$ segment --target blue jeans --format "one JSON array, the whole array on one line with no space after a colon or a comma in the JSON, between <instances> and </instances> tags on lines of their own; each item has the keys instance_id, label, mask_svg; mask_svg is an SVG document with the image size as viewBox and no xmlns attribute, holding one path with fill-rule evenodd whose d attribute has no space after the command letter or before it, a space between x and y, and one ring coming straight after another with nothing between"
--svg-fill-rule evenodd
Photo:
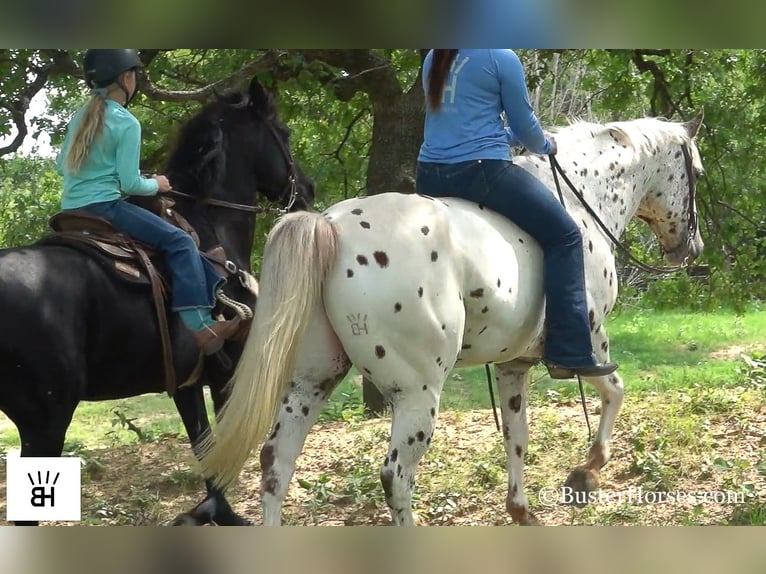
<instances>
[{"instance_id":1,"label":"blue jeans","mask_svg":"<svg viewBox=\"0 0 766 574\"><path fill-rule=\"evenodd\" d=\"M116 200L109 202L90 204L80 209L107 220L119 231L155 249L163 254L172 277L172 299L171 310L176 311L200 308L211 309L215 303L215 292L225 281L208 261L202 257L192 239L187 233L165 221L148 210L123 200Z\"/></svg>"},{"instance_id":2,"label":"blue jeans","mask_svg":"<svg viewBox=\"0 0 766 574\"><path fill-rule=\"evenodd\" d=\"M570 367L590 366L596 363L592 350L590 326L585 288L582 236L577 226L555 196L535 177L509 160L475 160L454 164L418 163L416 187L418 193L435 197L457 197L476 202L508 218L533 237L540 245L544 254L544 288L546 299L546 330L544 360Z\"/></svg>"}]
</instances>

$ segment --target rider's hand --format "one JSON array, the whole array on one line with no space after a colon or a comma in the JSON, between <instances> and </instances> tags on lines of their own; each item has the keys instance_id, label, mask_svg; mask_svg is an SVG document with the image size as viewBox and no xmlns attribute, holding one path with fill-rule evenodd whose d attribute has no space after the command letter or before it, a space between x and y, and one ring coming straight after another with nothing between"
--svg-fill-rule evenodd
<instances>
[{"instance_id":1,"label":"rider's hand","mask_svg":"<svg viewBox=\"0 0 766 574\"><path fill-rule=\"evenodd\" d=\"M555 140L552 136L547 136L548 141L549 140L550 144L550 148L549 155L555 155L557 152L557 144Z\"/></svg>"},{"instance_id":2,"label":"rider's hand","mask_svg":"<svg viewBox=\"0 0 766 574\"><path fill-rule=\"evenodd\" d=\"M166 193L172 190L172 188L166 176L162 175L154 175L153 178L158 184L158 193Z\"/></svg>"}]
</instances>

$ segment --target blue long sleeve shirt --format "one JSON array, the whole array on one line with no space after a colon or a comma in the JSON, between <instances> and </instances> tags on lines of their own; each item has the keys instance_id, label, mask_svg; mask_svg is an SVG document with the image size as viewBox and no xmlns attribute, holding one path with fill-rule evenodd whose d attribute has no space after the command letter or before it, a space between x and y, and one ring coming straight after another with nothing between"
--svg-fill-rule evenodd
<instances>
[{"instance_id":1,"label":"blue long sleeve shirt","mask_svg":"<svg viewBox=\"0 0 766 574\"><path fill-rule=\"evenodd\" d=\"M145 195L155 195L159 189L155 179L144 178L140 174L139 166L141 145L141 127L137 119L123 106L111 99L106 99L106 105L103 129L94 139L87 157L80 170L75 174L68 168L66 159L74 136L81 122L86 106L78 110L70 122L66 136L57 160L58 173L63 176L64 182L61 204L62 209L75 209L89 204L106 202L122 198L122 194Z\"/></svg>"},{"instance_id":2,"label":"blue long sleeve shirt","mask_svg":"<svg viewBox=\"0 0 766 574\"><path fill-rule=\"evenodd\" d=\"M473 49L459 51L446 80L440 110L433 112L427 108L424 127L424 140L417 159L422 162L455 163L479 159L510 159L509 146L523 145L533 153L548 154L552 148L529 101L523 68L518 56L510 49ZM423 88L428 91L428 76L432 62L433 50L425 58L423 66ZM509 127L503 124L501 112L505 113Z\"/></svg>"}]
</instances>

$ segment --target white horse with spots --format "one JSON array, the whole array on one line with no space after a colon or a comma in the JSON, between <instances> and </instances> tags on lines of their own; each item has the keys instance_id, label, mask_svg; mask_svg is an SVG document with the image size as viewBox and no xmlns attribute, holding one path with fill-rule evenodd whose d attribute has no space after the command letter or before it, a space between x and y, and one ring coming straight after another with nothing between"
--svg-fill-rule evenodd
<instances>
[{"instance_id":1,"label":"white horse with spots","mask_svg":"<svg viewBox=\"0 0 766 574\"><path fill-rule=\"evenodd\" d=\"M372 381L393 406L391 441L380 475L394 524L413 525L411 498L418 463L433 439L443 386L452 367L496 363L508 473L507 509L515 523L536 524L523 489L523 460L528 441L526 395L530 368L540 359L544 334L541 250L530 237L505 218L461 199L440 200L411 194L390 193L341 201L321 214L302 212L284 216L272 229L265 248L255 319L232 383L232 391L214 435L204 445L203 472L225 486L234 481L253 449L265 439L260 454L264 524L280 525L283 500L308 433L331 392L353 364ZM578 123L555 131L561 167L616 238L634 216L648 222L672 263L696 257L703 247L696 225L695 181L702 168L695 141L702 117L684 124L647 118L607 124ZM616 301L618 288L611 242L567 187L563 185L565 204L582 229L593 346L599 361L609 360L608 338L602 323ZM567 482L581 491L595 488L600 468L609 460L609 442L623 398L623 382L617 373L606 377L585 379L599 390L602 402L599 427L586 463L572 472ZM549 184L556 194L547 157L521 156L516 161Z\"/></svg>"}]
</instances>

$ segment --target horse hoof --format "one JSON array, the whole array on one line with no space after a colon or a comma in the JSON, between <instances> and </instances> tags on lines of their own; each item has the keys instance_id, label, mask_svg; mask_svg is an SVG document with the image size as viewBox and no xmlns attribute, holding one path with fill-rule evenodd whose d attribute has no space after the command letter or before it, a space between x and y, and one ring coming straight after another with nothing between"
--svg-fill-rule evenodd
<instances>
[{"instance_id":1,"label":"horse hoof","mask_svg":"<svg viewBox=\"0 0 766 574\"><path fill-rule=\"evenodd\" d=\"M541 526L542 524L533 513L527 512L525 517L519 520L519 526Z\"/></svg>"},{"instance_id":2,"label":"horse hoof","mask_svg":"<svg viewBox=\"0 0 766 574\"><path fill-rule=\"evenodd\" d=\"M168 526L200 526L204 524L197 519L193 516L187 513L184 513L177 516Z\"/></svg>"},{"instance_id":3,"label":"horse hoof","mask_svg":"<svg viewBox=\"0 0 766 574\"><path fill-rule=\"evenodd\" d=\"M578 467L573 470L568 477L565 483L565 487L570 489L572 495L570 504L578 508L582 508L586 506L588 501L588 493L595 491L598 487L598 477L596 472L591 469L583 467Z\"/></svg>"}]
</instances>

